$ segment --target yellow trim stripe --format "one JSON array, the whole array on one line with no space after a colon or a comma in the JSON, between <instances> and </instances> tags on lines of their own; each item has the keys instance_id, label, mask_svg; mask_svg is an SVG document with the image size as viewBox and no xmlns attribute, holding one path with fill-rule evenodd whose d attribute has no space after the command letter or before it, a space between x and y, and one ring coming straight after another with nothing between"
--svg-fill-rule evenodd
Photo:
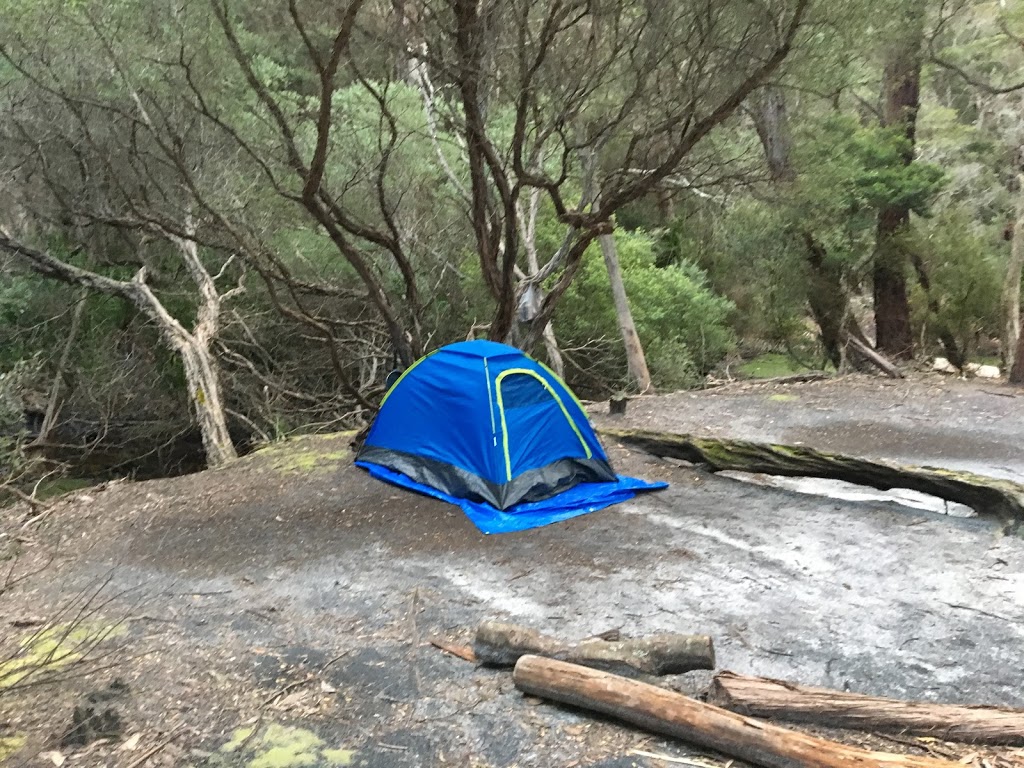
<instances>
[{"instance_id":1,"label":"yellow trim stripe","mask_svg":"<svg viewBox=\"0 0 1024 768\"><path fill-rule=\"evenodd\" d=\"M536 359L535 362L543 368L554 380L560 384L570 396L579 409L586 415L586 410L571 388L569 388L562 378L557 375L551 368L544 363Z\"/></svg>"},{"instance_id":2,"label":"yellow trim stripe","mask_svg":"<svg viewBox=\"0 0 1024 768\"><path fill-rule=\"evenodd\" d=\"M512 374L522 374L530 376L538 380L557 403L567 421L576 435L584 449L587 459L592 458L592 452L583 437L578 427L568 412L562 400L547 380L546 380L535 371L523 368L514 368L505 370L497 376L496 383L497 401L503 434L503 447L506 469L507 481L512 481L512 475L507 424L501 385L504 378Z\"/></svg>"},{"instance_id":3,"label":"yellow trim stripe","mask_svg":"<svg viewBox=\"0 0 1024 768\"><path fill-rule=\"evenodd\" d=\"M387 391L381 400L378 408L382 407L389 397L402 382L406 376L410 374L417 366L437 351L435 350L422 357L417 360L408 368L403 372L395 382Z\"/></svg>"}]
</instances>

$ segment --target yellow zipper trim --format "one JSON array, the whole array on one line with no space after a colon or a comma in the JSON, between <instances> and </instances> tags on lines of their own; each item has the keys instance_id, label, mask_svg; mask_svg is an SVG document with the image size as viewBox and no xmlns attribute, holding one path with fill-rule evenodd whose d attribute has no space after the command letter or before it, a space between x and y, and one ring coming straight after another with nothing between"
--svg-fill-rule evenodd
<instances>
[{"instance_id":1,"label":"yellow zipper trim","mask_svg":"<svg viewBox=\"0 0 1024 768\"><path fill-rule=\"evenodd\" d=\"M429 357L436 353L436 349L415 361L411 366L404 371L395 382L387 391L380 402L378 409L382 407L390 396L402 382L406 376L410 374L417 366Z\"/></svg>"},{"instance_id":2,"label":"yellow zipper trim","mask_svg":"<svg viewBox=\"0 0 1024 768\"><path fill-rule=\"evenodd\" d=\"M538 360L534 360L539 365L556 381L561 384L566 391L583 414L586 415L586 410L571 388L570 389L564 380L560 377L548 366L544 363Z\"/></svg>"},{"instance_id":3,"label":"yellow zipper trim","mask_svg":"<svg viewBox=\"0 0 1024 768\"><path fill-rule=\"evenodd\" d=\"M568 412L562 400L547 380L546 380L535 371L523 368L506 369L496 377L497 402L499 410L503 436L503 447L506 469L507 481L512 481L512 476L507 424L501 386L502 380L507 376L513 374L523 374L531 376L539 381L556 402L582 445L587 459L592 458L592 452L583 437L579 429Z\"/></svg>"}]
</instances>

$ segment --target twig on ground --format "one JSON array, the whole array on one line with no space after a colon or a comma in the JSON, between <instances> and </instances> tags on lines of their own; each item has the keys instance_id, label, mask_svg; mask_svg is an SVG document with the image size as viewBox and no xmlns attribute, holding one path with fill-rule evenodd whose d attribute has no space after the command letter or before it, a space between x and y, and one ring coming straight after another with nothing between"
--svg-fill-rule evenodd
<instances>
[{"instance_id":1,"label":"twig on ground","mask_svg":"<svg viewBox=\"0 0 1024 768\"><path fill-rule=\"evenodd\" d=\"M475 662L477 658L471 646L454 644L440 639L432 639L428 642L433 646L447 653L469 662Z\"/></svg>"}]
</instances>

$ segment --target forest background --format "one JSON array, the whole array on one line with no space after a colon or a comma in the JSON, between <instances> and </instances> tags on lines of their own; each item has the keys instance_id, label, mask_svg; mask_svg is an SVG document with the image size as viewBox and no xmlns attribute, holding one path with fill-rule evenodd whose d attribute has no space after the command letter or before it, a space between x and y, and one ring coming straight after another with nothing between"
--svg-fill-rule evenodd
<instances>
[{"instance_id":1,"label":"forest background","mask_svg":"<svg viewBox=\"0 0 1024 768\"><path fill-rule=\"evenodd\" d=\"M0 0L0 439L0 485L18 497L39 488L38 457L71 464L78 477L166 475L225 463L249 445L301 432L337 431L366 424L393 374L442 344L473 337L513 343L550 364L585 398L702 386L711 377L801 371L906 370L940 355L960 370L972 363L995 363L1017 384L1024 383L1020 293L1024 243L1024 4L1010 0L357 0L348 3L205 0L141 4L115 0Z\"/></svg>"}]
</instances>

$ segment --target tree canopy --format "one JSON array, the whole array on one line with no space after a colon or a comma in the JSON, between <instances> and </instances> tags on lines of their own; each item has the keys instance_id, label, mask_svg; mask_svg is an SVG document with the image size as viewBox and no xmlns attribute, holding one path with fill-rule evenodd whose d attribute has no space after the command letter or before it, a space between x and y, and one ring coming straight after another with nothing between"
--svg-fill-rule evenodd
<instances>
[{"instance_id":1,"label":"tree canopy","mask_svg":"<svg viewBox=\"0 0 1024 768\"><path fill-rule=\"evenodd\" d=\"M696 385L766 351L786 355L795 366L861 368L940 353L958 366L995 357L1020 380L1020 275L1024 265L1024 82L1024 12L1016 5L987 0L863 0L840 4L798 0L351 0L347 3L202 0L148 6L96 0L0 0L0 180L0 374L10 374L5 400L51 429L80 429L84 443L130 445L143 421L169 434L196 428L210 464L229 460L245 440L364 424L396 371L443 343L476 336L512 343L546 360L585 396ZM14 406L5 409L5 435L17 433L22 417Z\"/></svg>"}]
</instances>

